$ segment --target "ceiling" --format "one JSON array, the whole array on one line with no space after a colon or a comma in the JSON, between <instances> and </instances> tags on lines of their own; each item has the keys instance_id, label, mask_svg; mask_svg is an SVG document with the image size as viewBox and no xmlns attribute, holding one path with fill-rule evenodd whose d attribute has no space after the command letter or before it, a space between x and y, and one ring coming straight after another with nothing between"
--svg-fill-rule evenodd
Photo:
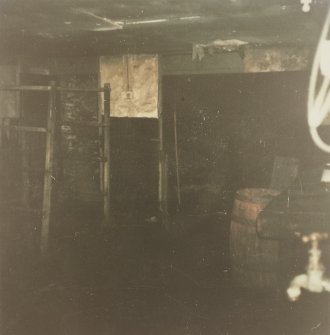
<instances>
[{"instance_id":1,"label":"ceiling","mask_svg":"<svg viewBox=\"0 0 330 335\"><path fill-rule=\"evenodd\" d=\"M80 55L118 53L190 53L194 44L208 44L215 40L239 40L253 44L314 44L318 37L328 0L314 0L310 13L302 13L300 0L121 0L117 1L107 0L0 0L0 40L2 53L39 54L76 54Z\"/></svg>"}]
</instances>

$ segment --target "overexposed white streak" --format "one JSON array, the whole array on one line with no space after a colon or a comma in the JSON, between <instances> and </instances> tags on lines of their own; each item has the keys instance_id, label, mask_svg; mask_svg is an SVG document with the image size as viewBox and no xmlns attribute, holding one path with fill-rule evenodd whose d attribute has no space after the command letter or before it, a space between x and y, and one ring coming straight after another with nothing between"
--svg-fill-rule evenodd
<instances>
[{"instance_id":1,"label":"overexposed white streak","mask_svg":"<svg viewBox=\"0 0 330 335\"><path fill-rule=\"evenodd\" d=\"M139 21L125 22L125 25L134 25L145 24L162 23L167 22L170 20L168 19L153 19L151 20L143 20Z\"/></svg>"},{"instance_id":2,"label":"overexposed white streak","mask_svg":"<svg viewBox=\"0 0 330 335\"><path fill-rule=\"evenodd\" d=\"M186 17L181 17L178 19L183 20L188 20L186 21L193 20L197 20L201 18L200 16L190 16Z\"/></svg>"},{"instance_id":3,"label":"overexposed white streak","mask_svg":"<svg viewBox=\"0 0 330 335\"><path fill-rule=\"evenodd\" d=\"M109 30L116 29L122 29L123 27L124 22L120 21L116 21L108 18L99 16L95 14L94 13L84 9L78 9L77 11L80 13L84 14L102 21L107 23L113 26L113 28L111 27L107 27L109 28L104 27L104 28Z\"/></svg>"}]
</instances>

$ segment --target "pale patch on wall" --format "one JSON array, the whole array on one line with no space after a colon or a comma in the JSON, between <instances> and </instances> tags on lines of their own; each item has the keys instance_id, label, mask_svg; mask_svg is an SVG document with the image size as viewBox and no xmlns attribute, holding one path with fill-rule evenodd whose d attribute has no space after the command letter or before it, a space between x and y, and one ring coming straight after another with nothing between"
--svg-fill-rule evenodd
<instances>
[{"instance_id":1,"label":"pale patch on wall","mask_svg":"<svg viewBox=\"0 0 330 335\"><path fill-rule=\"evenodd\" d=\"M6 117L10 118L14 118L18 117L17 102L17 93L13 92L5 91L0 91L0 118L4 118ZM6 65L0 65L0 85L10 86L16 84L16 66Z\"/></svg>"},{"instance_id":2,"label":"pale patch on wall","mask_svg":"<svg viewBox=\"0 0 330 335\"><path fill-rule=\"evenodd\" d=\"M120 117L135 117L158 118L158 80L159 76L158 65L158 57L154 55L126 55L121 57L104 56L100 57L100 82L102 86L105 83L111 83L111 116Z\"/></svg>"},{"instance_id":3,"label":"pale patch on wall","mask_svg":"<svg viewBox=\"0 0 330 335\"><path fill-rule=\"evenodd\" d=\"M211 55L216 54L214 53L231 52L238 51L243 45L247 45L249 43L248 42L235 39L224 40L218 39L219 40L214 40L213 42L205 44L194 44L193 46L192 55L192 59L201 61L205 56L206 54Z\"/></svg>"},{"instance_id":4,"label":"pale patch on wall","mask_svg":"<svg viewBox=\"0 0 330 335\"><path fill-rule=\"evenodd\" d=\"M288 71L292 71L307 70L310 60L310 52L307 48L289 47L245 47L244 50L244 66L245 72L267 72Z\"/></svg>"}]
</instances>

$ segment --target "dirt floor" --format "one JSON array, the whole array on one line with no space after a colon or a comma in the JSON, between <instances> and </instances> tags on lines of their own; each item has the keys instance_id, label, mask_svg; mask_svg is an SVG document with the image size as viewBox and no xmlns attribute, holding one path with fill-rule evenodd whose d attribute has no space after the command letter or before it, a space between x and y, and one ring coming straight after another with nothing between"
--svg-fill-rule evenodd
<instances>
[{"instance_id":1,"label":"dirt floor","mask_svg":"<svg viewBox=\"0 0 330 335\"><path fill-rule=\"evenodd\" d=\"M101 335L105 334L124 335L193 335L276 334L280 335L330 334L330 300L327 294L314 295L304 292L302 298L296 303L289 302L286 298L283 286L265 292L252 289L241 289L233 286L228 251L228 219L215 214L201 217L184 216L176 219L180 228L171 232L165 231L155 220L140 222L101 232L93 215L82 212L75 218L68 216L56 225L58 231L53 232L52 250L48 257L40 259L35 242L39 231L35 220L24 215L2 213L1 232L1 289L1 335Z\"/></svg>"}]
</instances>

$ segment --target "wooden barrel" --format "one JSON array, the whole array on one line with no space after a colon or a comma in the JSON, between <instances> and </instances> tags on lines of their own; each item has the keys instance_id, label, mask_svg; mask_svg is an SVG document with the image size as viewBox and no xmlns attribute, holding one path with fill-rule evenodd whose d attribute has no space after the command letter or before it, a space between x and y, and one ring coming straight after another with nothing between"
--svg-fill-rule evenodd
<instances>
[{"instance_id":1,"label":"wooden barrel","mask_svg":"<svg viewBox=\"0 0 330 335\"><path fill-rule=\"evenodd\" d=\"M234 284L240 287L259 288L265 288L274 287L277 283L278 251L278 241L261 239L258 237L256 227L256 219L258 215L271 200L275 196L279 195L279 192L271 189L244 189L238 191L236 194L231 220L230 239L230 248L232 272L232 277Z\"/></svg>"}]
</instances>

